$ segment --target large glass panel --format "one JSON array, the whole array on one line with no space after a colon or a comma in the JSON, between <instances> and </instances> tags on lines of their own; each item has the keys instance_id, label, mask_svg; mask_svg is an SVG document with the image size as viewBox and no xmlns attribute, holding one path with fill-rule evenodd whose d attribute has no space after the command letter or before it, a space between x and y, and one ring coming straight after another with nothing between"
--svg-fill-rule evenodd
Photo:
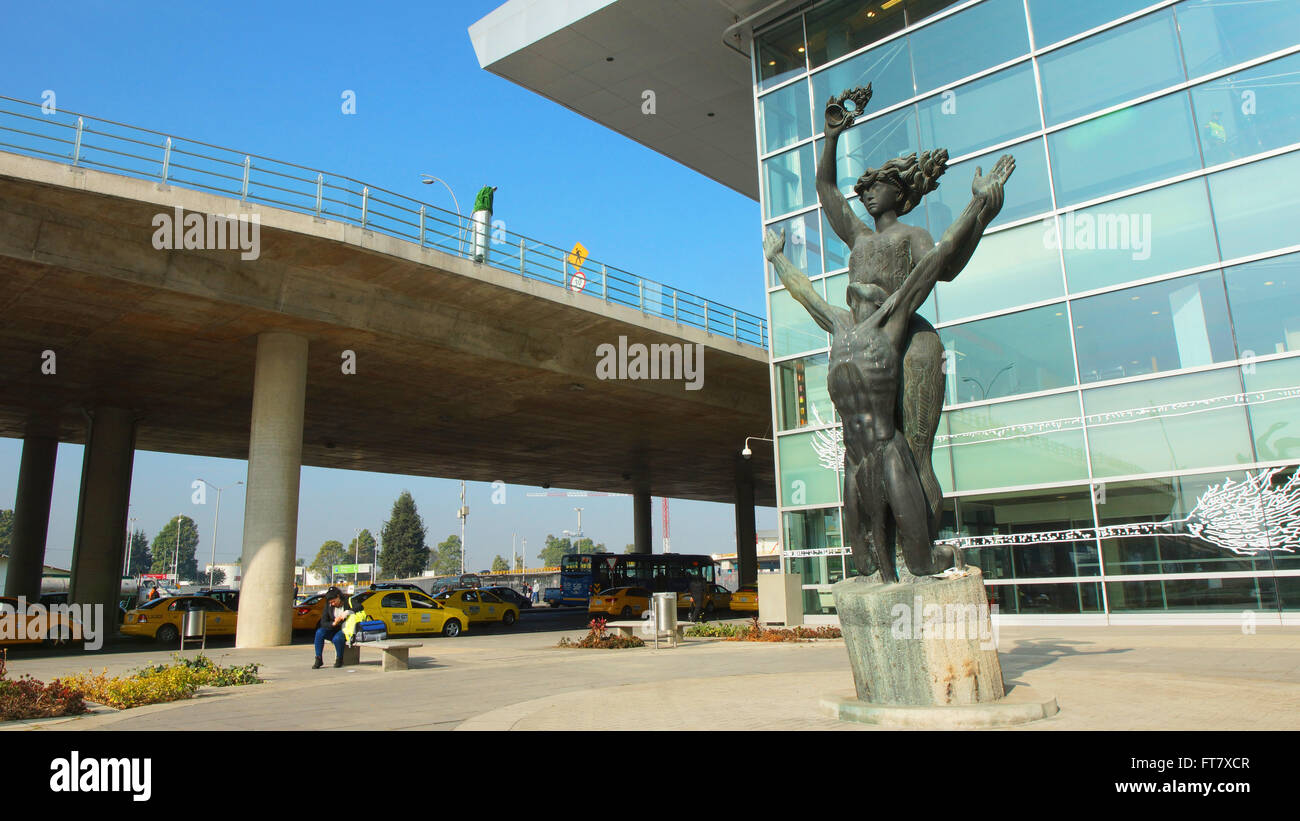
<instances>
[{"instance_id":1,"label":"large glass panel","mask_svg":"<svg viewBox=\"0 0 1300 821\"><path fill-rule=\"evenodd\" d=\"M914 92L909 45L907 37L901 37L858 55L812 76L813 125L815 133L823 133L825 124L824 109L829 99L849 89L871 84L873 94L867 112L879 111L914 96Z\"/></svg>"},{"instance_id":2,"label":"large glass panel","mask_svg":"<svg viewBox=\"0 0 1300 821\"><path fill-rule=\"evenodd\" d=\"M1059 241L1063 244L1067 278L1071 292L1079 292L1172 272L1218 261L1218 251L1205 181L1198 178L1062 214L1059 219Z\"/></svg>"},{"instance_id":3,"label":"large glass panel","mask_svg":"<svg viewBox=\"0 0 1300 821\"><path fill-rule=\"evenodd\" d=\"M1225 260L1296 244L1297 240L1296 218L1300 211L1300 150L1210 175L1209 184L1222 255Z\"/></svg>"},{"instance_id":4,"label":"large glass panel","mask_svg":"<svg viewBox=\"0 0 1300 821\"><path fill-rule=\"evenodd\" d=\"M937 287L940 320L944 322L1061 296L1065 293L1059 254L1045 239L1042 224L1030 224L984 236L962 273L950 282L940 283Z\"/></svg>"},{"instance_id":5,"label":"large glass panel","mask_svg":"<svg viewBox=\"0 0 1300 821\"><path fill-rule=\"evenodd\" d=\"M808 312L785 289L770 293L772 350L775 357L781 357L797 353L825 348L829 345L826 333L815 323ZM821 288L819 282L814 282L813 287L820 294Z\"/></svg>"},{"instance_id":6,"label":"large glass panel","mask_svg":"<svg viewBox=\"0 0 1300 821\"><path fill-rule=\"evenodd\" d=\"M1039 59L1045 120L1051 126L1176 84L1185 80L1172 11L1165 9L1049 53Z\"/></svg>"},{"instance_id":7,"label":"large glass panel","mask_svg":"<svg viewBox=\"0 0 1300 821\"><path fill-rule=\"evenodd\" d=\"M1023 55L1029 51L1028 35L1023 0L987 0L982 3L920 29L910 35L917 93L922 93Z\"/></svg>"},{"instance_id":8,"label":"large glass panel","mask_svg":"<svg viewBox=\"0 0 1300 821\"><path fill-rule=\"evenodd\" d=\"M845 243L840 240L831 227L825 216L824 210L818 209L821 216L821 230L824 265L824 270L828 272L848 267L849 259L849 249ZM857 201L849 200L851 206Z\"/></svg>"},{"instance_id":9,"label":"large glass panel","mask_svg":"<svg viewBox=\"0 0 1300 821\"><path fill-rule=\"evenodd\" d=\"M1236 358L1222 280L1218 270L1089 297L1072 303L1080 382L1087 383L1207 365Z\"/></svg>"},{"instance_id":10,"label":"large glass panel","mask_svg":"<svg viewBox=\"0 0 1300 821\"><path fill-rule=\"evenodd\" d=\"M1229 301L1239 350L1242 358L1300 350L1300 254L1291 254L1232 267L1225 270Z\"/></svg>"},{"instance_id":11,"label":"large glass panel","mask_svg":"<svg viewBox=\"0 0 1300 821\"><path fill-rule=\"evenodd\" d=\"M916 116L913 107L910 106L885 116L856 125L841 135L836 146L837 185L853 202L856 198L852 191L854 185L867 168L879 167L890 159L907 155L918 151ZM820 139L817 143L818 158L822 154L824 142Z\"/></svg>"},{"instance_id":12,"label":"large glass panel","mask_svg":"<svg viewBox=\"0 0 1300 821\"><path fill-rule=\"evenodd\" d=\"M1272 461L1284 459L1300 459L1300 358L1243 364L1242 369L1257 457L1259 461ZM1300 536L1300 522L1297 522L1297 536Z\"/></svg>"},{"instance_id":13,"label":"large glass panel","mask_svg":"<svg viewBox=\"0 0 1300 821\"><path fill-rule=\"evenodd\" d=\"M1191 95L1206 165L1211 166L1300 142L1300 54L1295 54L1191 88Z\"/></svg>"},{"instance_id":14,"label":"large glass panel","mask_svg":"<svg viewBox=\"0 0 1300 821\"><path fill-rule=\"evenodd\" d=\"M868 3L861 0L834 0L810 10L805 16L810 66L814 68L858 50L902 29L905 24L903 3L887 3L888 9L879 3Z\"/></svg>"},{"instance_id":15,"label":"large glass panel","mask_svg":"<svg viewBox=\"0 0 1300 821\"><path fill-rule=\"evenodd\" d=\"M1077 393L1067 393L1017 401L957 409L945 413L952 432L946 440L936 437L936 445L951 448L957 490L972 490L1086 480L1087 472Z\"/></svg>"},{"instance_id":16,"label":"large glass panel","mask_svg":"<svg viewBox=\"0 0 1300 821\"><path fill-rule=\"evenodd\" d=\"M1090 488L1060 488L960 497L958 508L961 536L1015 537L1015 543L969 548L965 551L966 560L982 569L986 579L1066 577L1099 575L1100 569L1096 540L1089 535L1094 525Z\"/></svg>"},{"instance_id":17,"label":"large glass panel","mask_svg":"<svg viewBox=\"0 0 1300 821\"><path fill-rule=\"evenodd\" d=\"M784 232L785 240L784 255L811 279L822 275L821 246L819 232L819 211L808 211L769 225L765 230L772 230L778 233ZM772 264L765 261L769 287L781 284Z\"/></svg>"},{"instance_id":18,"label":"large glass panel","mask_svg":"<svg viewBox=\"0 0 1300 821\"><path fill-rule=\"evenodd\" d=\"M769 88L791 78L805 70L805 46L803 38L803 22L801 17L797 16L756 37L755 46L759 72L760 88Z\"/></svg>"},{"instance_id":19,"label":"large glass panel","mask_svg":"<svg viewBox=\"0 0 1300 821\"><path fill-rule=\"evenodd\" d=\"M759 114L762 125L760 130L763 137L762 154L771 152L812 136L807 82L797 82L759 99Z\"/></svg>"},{"instance_id":20,"label":"large glass panel","mask_svg":"<svg viewBox=\"0 0 1300 821\"><path fill-rule=\"evenodd\" d=\"M1117 582L1108 582L1106 586L1110 611L1115 613L1153 611L1189 611L1193 612L1254 610L1275 611L1277 607L1274 579L1238 578L1184 579Z\"/></svg>"},{"instance_id":21,"label":"large glass panel","mask_svg":"<svg viewBox=\"0 0 1300 821\"><path fill-rule=\"evenodd\" d=\"M1221 0L1187 0L1174 6L1189 77L1193 78L1273 52L1300 42L1300 15L1294 0L1266 0L1262 2L1225 2Z\"/></svg>"},{"instance_id":22,"label":"large glass panel","mask_svg":"<svg viewBox=\"0 0 1300 821\"><path fill-rule=\"evenodd\" d=\"M1262 514L1258 519L1263 521L1263 540L1259 539L1260 534L1254 534L1258 543L1267 542L1275 571L1300 570L1300 472L1295 465L1285 467L1276 467L1253 471L1255 485L1261 488L1261 501L1259 507ZM1290 607L1295 610L1297 602L1292 601ZM1300 582L1293 577L1292 582Z\"/></svg>"},{"instance_id":23,"label":"large glass panel","mask_svg":"<svg viewBox=\"0 0 1300 821\"><path fill-rule=\"evenodd\" d=\"M1241 384L1236 367L1224 370L1191 374L1087 390L1083 393L1094 476L1155 473L1254 462L1243 406Z\"/></svg>"},{"instance_id":24,"label":"large glass panel","mask_svg":"<svg viewBox=\"0 0 1300 821\"><path fill-rule=\"evenodd\" d=\"M990 605L997 604L1001 615L1039 615L1101 612L1100 583L1092 582L1070 583L1059 583L1020 585L991 585L987 588L990 598Z\"/></svg>"},{"instance_id":25,"label":"large glass panel","mask_svg":"<svg viewBox=\"0 0 1300 821\"><path fill-rule=\"evenodd\" d=\"M1065 2L1058 0L1029 0L1030 17L1034 33L1035 47L1041 48L1088 30L1151 5L1151 0L1091 0L1087 3Z\"/></svg>"},{"instance_id":26,"label":"large glass panel","mask_svg":"<svg viewBox=\"0 0 1300 821\"><path fill-rule=\"evenodd\" d=\"M956 157L1040 129L1040 124L1032 65L1025 62L1001 72L955 88L919 102L921 143L928 148L946 148L951 156Z\"/></svg>"},{"instance_id":27,"label":"large glass panel","mask_svg":"<svg viewBox=\"0 0 1300 821\"><path fill-rule=\"evenodd\" d=\"M828 354L818 354L800 359L781 362L775 365L777 385L777 403L779 430L786 430L835 421L834 410L827 391Z\"/></svg>"},{"instance_id":28,"label":"large glass panel","mask_svg":"<svg viewBox=\"0 0 1300 821\"><path fill-rule=\"evenodd\" d=\"M1225 530L1254 519L1261 500L1257 491L1243 483L1245 472L1234 472L1148 479L1099 485L1097 512L1107 575L1266 571L1271 569L1267 555L1254 558L1237 554L1230 547L1234 540L1222 538Z\"/></svg>"},{"instance_id":29,"label":"large glass panel","mask_svg":"<svg viewBox=\"0 0 1300 821\"><path fill-rule=\"evenodd\" d=\"M813 431L806 433L777 436L780 462L781 506L797 506L815 504L838 504L842 457L838 456L838 431Z\"/></svg>"},{"instance_id":30,"label":"large glass panel","mask_svg":"<svg viewBox=\"0 0 1300 821\"><path fill-rule=\"evenodd\" d=\"M1065 305L1045 305L1039 308L941 328L939 332L946 351L947 399L951 405L1069 386L1076 383Z\"/></svg>"},{"instance_id":31,"label":"large glass panel","mask_svg":"<svg viewBox=\"0 0 1300 821\"><path fill-rule=\"evenodd\" d=\"M1058 205L1065 206L1187 172L1202 167L1187 93L1180 92L1120 110L1049 135L1049 143Z\"/></svg>"},{"instance_id":32,"label":"large glass panel","mask_svg":"<svg viewBox=\"0 0 1300 821\"><path fill-rule=\"evenodd\" d=\"M1002 224L1052 210L1045 147L1040 137L1010 147L990 152L949 166L938 189L927 195L923 200L929 219L930 230L937 241L971 200L971 187L977 167L983 173L988 173L1002 154L1010 154L1017 160L1012 182L1005 187L1003 208L989 227L996 227Z\"/></svg>"},{"instance_id":33,"label":"large glass panel","mask_svg":"<svg viewBox=\"0 0 1300 821\"><path fill-rule=\"evenodd\" d=\"M815 177L815 162L812 145L805 145L799 148L765 160L763 164L766 193L766 218L772 218L816 204Z\"/></svg>"}]
</instances>

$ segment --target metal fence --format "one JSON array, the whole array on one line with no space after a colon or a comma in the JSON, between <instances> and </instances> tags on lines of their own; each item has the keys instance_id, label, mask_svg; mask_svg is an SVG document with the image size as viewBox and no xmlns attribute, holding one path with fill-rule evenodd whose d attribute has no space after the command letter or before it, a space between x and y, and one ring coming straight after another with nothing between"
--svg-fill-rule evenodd
<instances>
[{"instance_id":1,"label":"metal fence","mask_svg":"<svg viewBox=\"0 0 1300 821\"><path fill-rule=\"evenodd\" d=\"M102 119L46 107L0 95L0 150L233 197L350 224L468 259L474 254L473 227L468 217L344 176ZM490 228L487 266L603 299L748 344L767 347L766 319L645 278L589 258L576 269L563 249L501 228Z\"/></svg>"}]
</instances>

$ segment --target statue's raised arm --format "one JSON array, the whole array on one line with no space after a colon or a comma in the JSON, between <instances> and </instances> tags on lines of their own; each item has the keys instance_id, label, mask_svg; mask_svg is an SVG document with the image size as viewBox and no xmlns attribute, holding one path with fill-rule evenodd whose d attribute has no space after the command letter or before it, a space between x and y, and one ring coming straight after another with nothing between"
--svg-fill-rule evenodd
<instances>
[{"instance_id":1,"label":"statue's raised arm","mask_svg":"<svg viewBox=\"0 0 1300 821\"><path fill-rule=\"evenodd\" d=\"M857 234L872 233L870 228L856 216L838 187L836 154L839 135L853 124L855 118L863 112L872 95L871 84L863 88L854 88L828 100L825 110L825 136L823 152L817 166L816 181L816 190L829 224L841 241L852 248Z\"/></svg>"},{"instance_id":2,"label":"statue's raised arm","mask_svg":"<svg viewBox=\"0 0 1300 821\"><path fill-rule=\"evenodd\" d=\"M829 333L834 333L839 325L848 325L853 324L850 311L830 305L816 290L806 275L784 256L783 251L785 240L784 229L779 234L769 229L765 232L764 245L765 257L773 264L779 278L789 294L807 310L817 324Z\"/></svg>"}]
</instances>

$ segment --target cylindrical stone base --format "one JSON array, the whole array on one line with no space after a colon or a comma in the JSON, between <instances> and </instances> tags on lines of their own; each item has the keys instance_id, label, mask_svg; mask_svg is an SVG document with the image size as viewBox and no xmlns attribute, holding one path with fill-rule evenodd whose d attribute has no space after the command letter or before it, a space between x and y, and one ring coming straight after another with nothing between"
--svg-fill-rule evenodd
<instances>
[{"instance_id":1,"label":"cylindrical stone base","mask_svg":"<svg viewBox=\"0 0 1300 821\"><path fill-rule=\"evenodd\" d=\"M882 584L858 577L843 580L831 588L849 655L858 699L873 704L922 706L979 704L997 701L1005 694L981 572L972 566L965 575L949 577L923 577L909 583Z\"/></svg>"}]
</instances>

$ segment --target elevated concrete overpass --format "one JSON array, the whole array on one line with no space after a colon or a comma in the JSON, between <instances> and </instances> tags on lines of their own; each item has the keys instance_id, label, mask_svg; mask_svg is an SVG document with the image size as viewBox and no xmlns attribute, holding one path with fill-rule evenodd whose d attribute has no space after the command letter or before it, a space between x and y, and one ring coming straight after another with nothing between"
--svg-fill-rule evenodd
<instances>
[{"instance_id":1,"label":"elevated concrete overpass","mask_svg":"<svg viewBox=\"0 0 1300 821\"><path fill-rule=\"evenodd\" d=\"M583 293L579 294L353 225L145 180L0 151L0 435L25 438L16 512L14 558L6 591L31 589L30 566L41 567L56 443L86 443L72 582L74 601L113 602L123 556L132 451L141 449L249 460L240 633L242 647L288 642L288 576L296 546L298 476L300 465L635 493L637 549L649 551L650 495L736 503L740 548L753 551L753 504L775 505L771 450L757 449L752 463L737 460L746 436L768 436L771 413L766 350ZM686 391L684 380L603 380L597 377L598 346L630 343L703 345L703 386ZM202 214L257 214L261 254L244 260L239 250L157 249L155 217L177 210ZM355 373L345 372L345 351L355 355Z\"/></svg>"}]
</instances>

